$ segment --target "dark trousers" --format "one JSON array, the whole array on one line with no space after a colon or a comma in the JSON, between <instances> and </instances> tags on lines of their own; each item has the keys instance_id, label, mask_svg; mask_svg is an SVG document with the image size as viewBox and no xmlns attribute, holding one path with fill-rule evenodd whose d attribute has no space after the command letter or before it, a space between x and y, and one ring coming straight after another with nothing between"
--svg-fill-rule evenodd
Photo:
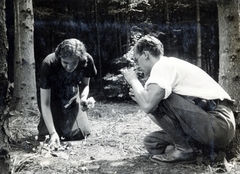
<instances>
[{"instance_id":1,"label":"dark trousers","mask_svg":"<svg viewBox=\"0 0 240 174\"><path fill-rule=\"evenodd\" d=\"M75 103L68 108L66 109L63 108L53 104L51 106L51 110L53 118L54 125L59 137L62 137L65 141L78 140L84 139L84 137L88 136L90 133L90 128L88 120L87 113L82 111L80 107L79 103ZM41 141L45 139L45 135L49 135L49 133L46 126L42 116L41 114L40 121L38 127L38 139Z\"/></svg>"},{"instance_id":2,"label":"dark trousers","mask_svg":"<svg viewBox=\"0 0 240 174\"><path fill-rule=\"evenodd\" d=\"M183 139L186 139L186 141L192 140L201 144L215 148L219 148L224 147L230 143L234 136L235 130L235 121L233 113L229 107L222 105L217 105L211 109L207 111L198 106L193 102L186 99L186 98L176 94L171 94L167 99L161 101L157 109L152 114L152 119L159 125L164 124L160 122L162 117L168 117L174 120L174 124L179 124L176 133L177 135L178 131L183 131L184 136L180 137ZM168 145L173 145L177 142L173 142L173 138L168 133L169 130L165 129L151 133L144 138L144 145L147 150L150 154L162 154Z\"/></svg>"}]
</instances>

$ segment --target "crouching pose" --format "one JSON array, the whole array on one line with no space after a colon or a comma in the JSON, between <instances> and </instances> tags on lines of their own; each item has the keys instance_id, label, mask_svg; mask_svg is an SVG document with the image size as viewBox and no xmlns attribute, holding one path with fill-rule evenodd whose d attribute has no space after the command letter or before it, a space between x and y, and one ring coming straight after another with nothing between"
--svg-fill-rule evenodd
<instances>
[{"instance_id":1,"label":"crouching pose","mask_svg":"<svg viewBox=\"0 0 240 174\"><path fill-rule=\"evenodd\" d=\"M160 131L152 132L144 138L144 146L151 155L151 160L156 162L175 163L189 163L196 160L196 155L191 142L195 142L213 148L222 148L229 144L233 138L235 133L235 121L233 113L230 108L232 101L230 97L221 86L217 83L206 73L200 68L185 61L172 57L167 57L163 56L163 45L157 38L147 35L138 40L134 47L134 58L148 79L143 87L138 79L136 74L133 69L123 69L122 73L127 81L131 86L129 93L133 100L135 100L146 113L150 113L150 117L155 123L161 127Z\"/></svg>"},{"instance_id":2,"label":"crouching pose","mask_svg":"<svg viewBox=\"0 0 240 174\"><path fill-rule=\"evenodd\" d=\"M86 51L84 44L80 41L76 39L66 39L59 44L56 49L55 52L50 54L43 60L40 77L40 101L41 109L40 107L41 115L38 127L39 135L38 134L39 140L43 140L46 135L50 135L50 139L49 144L60 144L60 139L69 140L79 140L83 139L90 134L90 129L86 111L87 109L86 102L89 92L89 86L90 78L96 75L96 70L93 59Z\"/></svg>"}]
</instances>

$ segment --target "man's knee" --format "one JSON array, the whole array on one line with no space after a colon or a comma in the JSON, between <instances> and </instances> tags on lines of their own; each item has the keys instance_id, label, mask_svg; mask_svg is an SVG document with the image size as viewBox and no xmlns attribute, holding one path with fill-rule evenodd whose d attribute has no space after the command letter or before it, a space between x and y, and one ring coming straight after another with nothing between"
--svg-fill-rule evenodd
<instances>
[{"instance_id":1,"label":"man's knee","mask_svg":"<svg viewBox=\"0 0 240 174\"><path fill-rule=\"evenodd\" d=\"M154 143L155 144L152 139L151 136L152 133L148 134L150 135L145 136L143 140L143 144L146 150L150 153L151 153L152 149L156 148L154 147Z\"/></svg>"},{"instance_id":2,"label":"man's knee","mask_svg":"<svg viewBox=\"0 0 240 174\"><path fill-rule=\"evenodd\" d=\"M151 133L146 136L145 137L143 141L144 146L147 151L151 154L162 154L164 151L167 145L171 144L169 139L170 139L166 134L165 132L161 131L156 131Z\"/></svg>"},{"instance_id":3,"label":"man's knee","mask_svg":"<svg viewBox=\"0 0 240 174\"><path fill-rule=\"evenodd\" d=\"M145 136L143 140L144 145L149 143L150 141L151 143L151 139L149 135L151 134L149 134Z\"/></svg>"},{"instance_id":4,"label":"man's knee","mask_svg":"<svg viewBox=\"0 0 240 174\"><path fill-rule=\"evenodd\" d=\"M168 138L168 137L165 132L161 131L154 131L156 132L151 132L151 133L145 136L143 142L147 144L151 143L155 143L158 142L158 143L166 140L169 141L167 140Z\"/></svg>"}]
</instances>

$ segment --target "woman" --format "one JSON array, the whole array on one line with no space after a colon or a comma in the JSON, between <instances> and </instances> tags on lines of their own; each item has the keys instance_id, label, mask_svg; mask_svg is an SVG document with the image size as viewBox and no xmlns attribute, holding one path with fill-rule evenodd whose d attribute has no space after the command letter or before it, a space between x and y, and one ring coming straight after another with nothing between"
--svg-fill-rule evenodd
<instances>
[{"instance_id":1,"label":"woman","mask_svg":"<svg viewBox=\"0 0 240 174\"><path fill-rule=\"evenodd\" d=\"M83 139L90 134L90 130L86 111L87 109L85 105L79 105L85 102L89 93L89 86L90 78L96 75L97 71L92 57L86 51L84 44L80 41L76 39L66 39L59 44L56 49L55 52L50 54L43 60L40 77L40 101L41 109L40 107L41 115L40 122L38 126L39 136L38 134L39 140L43 140L46 135L50 135L49 144L53 144L60 145L60 139L69 140L79 140Z\"/></svg>"}]
</instances>

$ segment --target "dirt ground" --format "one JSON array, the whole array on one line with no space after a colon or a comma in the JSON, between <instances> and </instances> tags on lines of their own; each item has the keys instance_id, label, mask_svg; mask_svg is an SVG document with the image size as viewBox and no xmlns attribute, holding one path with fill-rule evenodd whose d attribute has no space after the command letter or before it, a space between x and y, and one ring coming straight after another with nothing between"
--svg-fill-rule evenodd
<instances>
[{"instance_id":1,"label":"dirt ground","mask_svg":"<svg viewBox=\"0 0 240 174\"><path fill-rule=\"evenodd\" d=\"M63 146L64 148L57 151L51 151L37 141L29 139L17 144L11 144L11 173L26 174L30 174L34 173L39 174L75 174L79 173L88 174L169 174L187 174L185 173L194 174L230 173L240 173L239 159L234 159L228 162L216 164L211 167L210 165L198 164L178 164L174 165L168 164L158 164L154 163L149 160L147 151L144 149L142 141L145 135L153 131L160 130L136 104L127 102L117 103L105 103L97 102L94 108L89 111L89 117L92 130L92 134L87 139L80 141L66 142ZM38 118L31 118L28 126L34 136L36 132L36 127L38 122Z\"/></svg>"}]
</instances>

